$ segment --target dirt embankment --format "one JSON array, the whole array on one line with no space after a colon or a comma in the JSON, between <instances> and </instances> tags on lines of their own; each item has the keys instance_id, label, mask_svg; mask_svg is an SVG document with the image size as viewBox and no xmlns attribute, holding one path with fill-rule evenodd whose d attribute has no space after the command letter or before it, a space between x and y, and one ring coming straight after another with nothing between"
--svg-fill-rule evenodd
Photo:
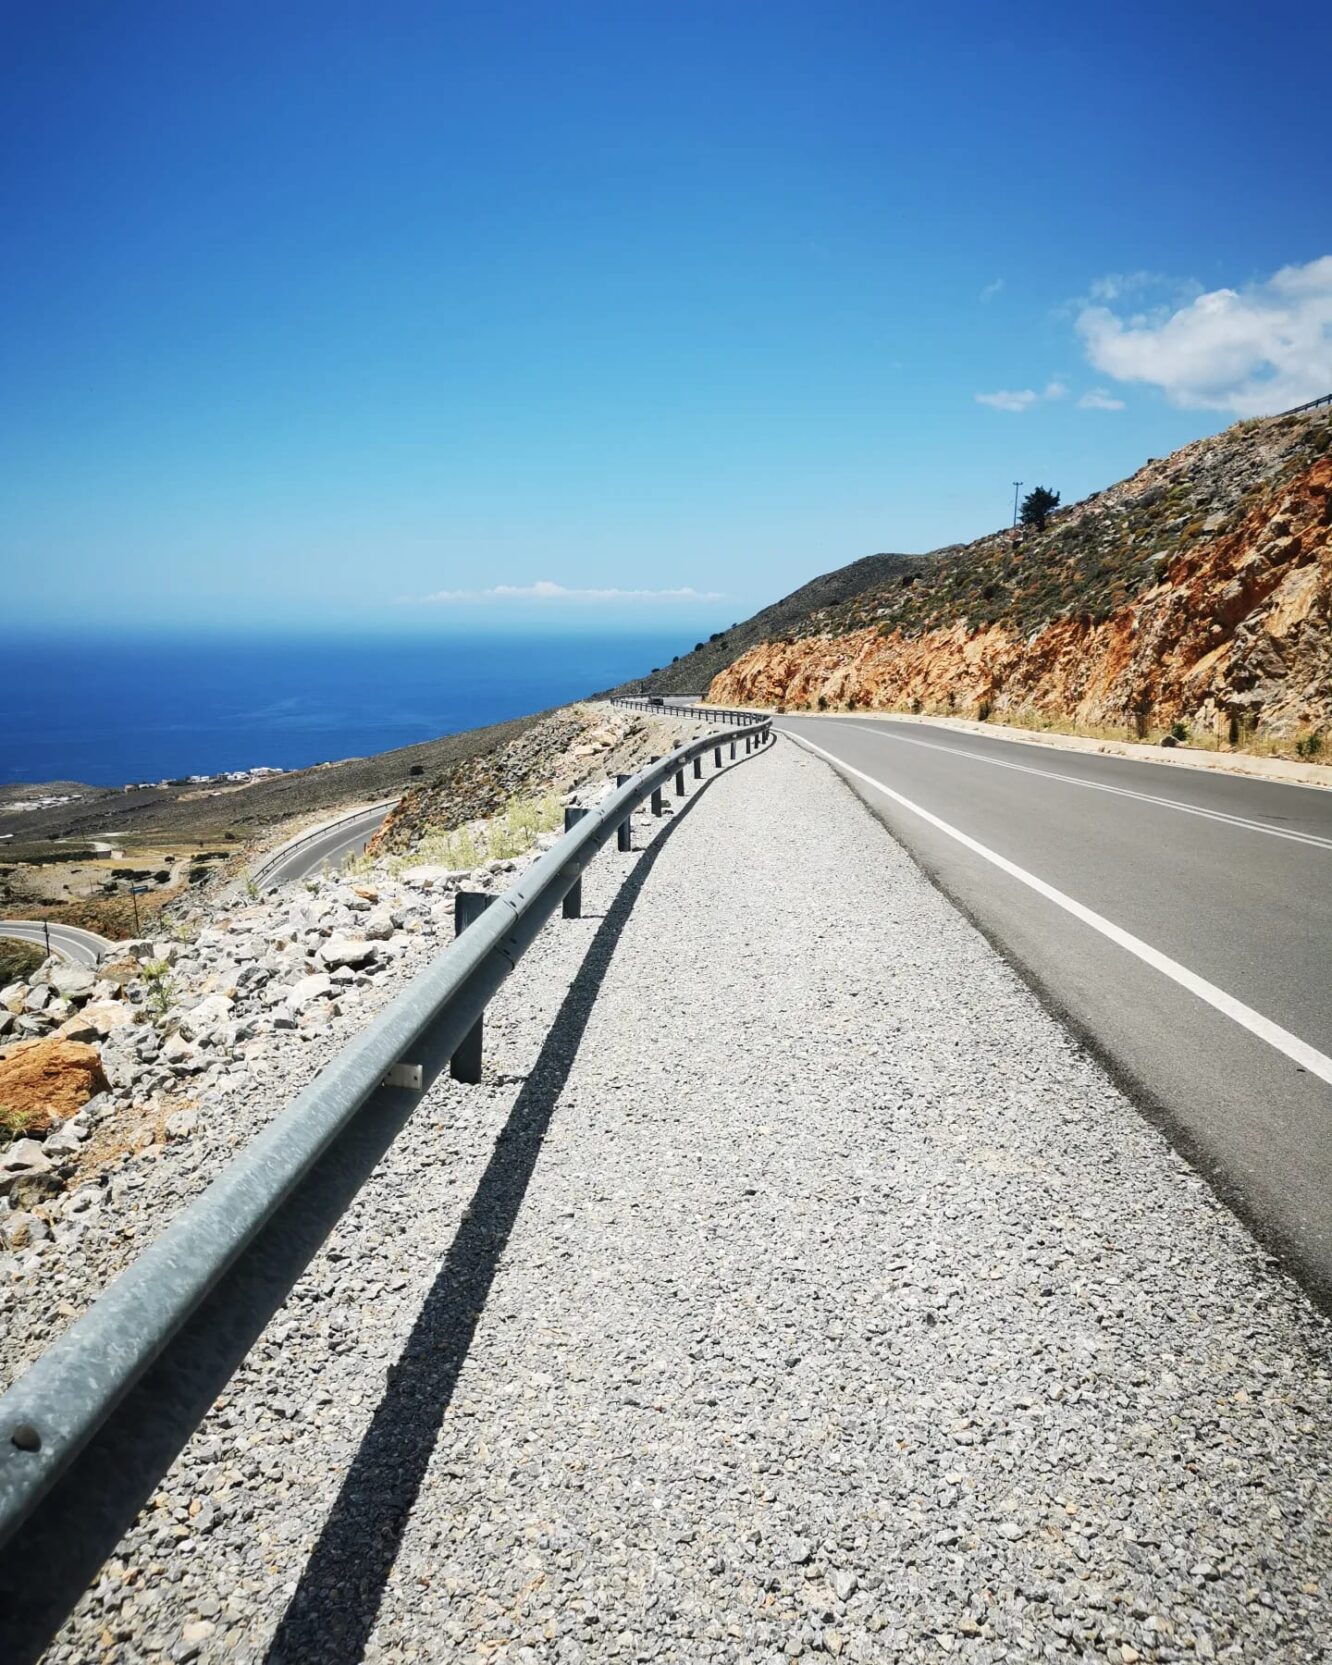
<instances>
[{"instance_id":1,"label":"dirt embankment","mask_svg":"<svg viewBox=\"0 0 1332 1665\"><path fill-rule=\"evenodd\" d=\"M1016 548L992 537L948 556L920 596L865 598L853 612L805 635L763 643L743 655L710 684L711 701L806 708L851 706L988 716L1023 713L1147 734L1180 720L1198 734L1231 743L1285 737L1315 751L1332 722L1332 456L1326 423L1294 430L1249 424L1187 449L1111 493L1067 512L1045 537ZM1092 603L1067 602L1052 619L1031 619L1040 593L1077 577L1081 560L1104 585ZM1210 502L1202 487L1221 492L1228 465L1247 480L1236 501ZM1151 517L1173 497L1179 514L1153 527ZM968 571L979 574L980 605L964 590ZM1048 575L1031 572L1042 559L1051 563Z\"/></svg>"}]
</instances>

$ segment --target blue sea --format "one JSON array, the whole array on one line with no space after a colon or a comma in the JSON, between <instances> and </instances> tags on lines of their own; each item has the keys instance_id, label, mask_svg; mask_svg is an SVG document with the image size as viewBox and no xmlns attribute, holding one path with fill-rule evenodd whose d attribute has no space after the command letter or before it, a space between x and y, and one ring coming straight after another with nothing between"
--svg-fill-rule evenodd
<instances>
[{"instance_id":1,"label":"blue sea","mask_svg":"<svg viewBox=\"0 0 1332 1665\"><path fill-rule=\"evenodd\" d=\"M105 786L265 766L287 769L395 748L557 705L645 673L693 647L694 636L590 636L353 637L347 636L78 638L0 641L0 684L5 705L0 743L0 782L74 781Z\"/></svg>"}]
</instances>

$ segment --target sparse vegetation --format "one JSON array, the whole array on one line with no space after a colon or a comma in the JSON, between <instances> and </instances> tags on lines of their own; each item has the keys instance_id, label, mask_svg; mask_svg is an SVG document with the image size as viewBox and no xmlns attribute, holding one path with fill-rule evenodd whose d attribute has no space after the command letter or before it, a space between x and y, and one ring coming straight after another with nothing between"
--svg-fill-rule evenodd
<instances>
[{"instance_id":1,"label":"sparse vegetation","mask_svg":"<svg viewBox=\"0 0 1332 1665\"><path fill-rule=\"evenodd\" d=\"M13 938L0 937L0 986L19 981L27 981L42 963L45 958L44 948L38 944L23 942Z\"/></svg>"},{"instance_id":2,"label":"sparse vegetation","mask_svg":"<svg viewBox=\"0 0 1332 1665\"><path fill-rule=\"evenodd\" d=\"M35 1118L35 1113L25 1112L0 1103L0 1149L17 1139L24 1137Z\"/></svg>"},{"instance_id":3,"label":"sparse vegetation","mask_svg":"<svg viewBox=\"0 0 1332 1665\"><path fill-rule=\"evenodd\" d=\"M563 817L563 801L558 796L548 795L537 798L513 798L500 816L452 829L428 829L410 853L390 858L389 869L396 874L407 868L424 865L437 865L456 870L472 869L490 860L512 859L529 852L542 835L560 829Z\"/></svg>"},{"instance_id":4,"label":"sparse vegetation","mask_svg":"<svg viewBox=\"0 0 1332 1665\"><path fill-rule=\"evenodd\" d=\"M170 966L166 960L149 960L142 965L141 972L146 991L146 1005L153 1021L160 1027L164 1025L170 1013L174 999L174 989L170 974Z\"/></svg>"}]
</instances>

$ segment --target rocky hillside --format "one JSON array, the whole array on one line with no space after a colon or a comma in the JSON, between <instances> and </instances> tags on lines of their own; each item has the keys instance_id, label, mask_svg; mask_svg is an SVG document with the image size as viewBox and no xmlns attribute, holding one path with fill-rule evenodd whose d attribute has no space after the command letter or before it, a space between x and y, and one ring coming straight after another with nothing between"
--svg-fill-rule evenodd
<instances>
[{"instance_id":1,"label":"rocky hillside","mask_svg":"<svg viewBox=\"0 0 1332 1665\"><path fill-rule=\"evenodd\" d=\"M407 792L370 845L370 857L415 852L425 839L499 814L514 803L552 795L563 797L590 781L636 771L652 755L665 755L693 727L680 720L578 703L533 721L523 732L500 747L454 762Z\"/></svg>"},{"instance_id":2,"label":"rocky hillside","mask_svg":"<svg viewBox=\"0 0 1332 1665\"><path fill-rule=\"evenodd\" d=\"M802 627L804 621L874 589L885 587L923 568L931 557L884 553L868 556L822 575L748 619L710 637L668 665L607 692L619 696L690 693L697 694L748 649Z\"/></svg>"},{"instance_id":3,"label":"rocky hillside","mask_svg":"<svg viewBox=\"0 0 1332 1665\"><path fill-rule=\"evenodd\" d=\"M718 703L784 704L791 708L852 705L976 716L1032 715L1147 734L1180 721L1200 737L1232 744L1285 738L1308 752L1332 724L1332 421L1326 411L1245 422L1148 464L1130 479L1058 512L1043 533L998 533L945 550L834 605L815 609L738 657L710 684L709 697Z\"/></svg>"}]
</instances>

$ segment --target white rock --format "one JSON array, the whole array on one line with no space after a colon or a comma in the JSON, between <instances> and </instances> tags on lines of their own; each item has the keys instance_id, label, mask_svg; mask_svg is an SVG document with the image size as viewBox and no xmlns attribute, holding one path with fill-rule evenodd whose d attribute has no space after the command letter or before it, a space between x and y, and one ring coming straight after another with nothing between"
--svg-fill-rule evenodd
<instances>
[{"instance_id":1,"label":"white rock","mask_svg":"<svg viewBox=\"0 0 1332 1665\"><path fill-rule=\"evenodd\" d=\"M107 1036L113 1031L133 1023L133 1015L129 1007L121 1000L96 1000L83 1008L81 1015L82 1021L91 1024L102 1037Z\"/></svg>"},{"instance_id":2,"label":"white rock","mask_svg":"<svg viewBox=\"0 0 1332 1665\"><path fill-rule=\"evenodd\" d=\"M197 1111L183 1108L172 1112L167 1116L163 1125L169 1140L181 1140L187 1138L196 1131L199 1119Z\"/></svg>"},{"instance_id":3,"label":"white rock","mask_svg":"<svg viewBox=\"0 0 1332 1665\"><path fill-rule=\"evenodd\" d=\"M90 997L97 980L94 972L89 968L71 964L60 964L53 968L46 981L66 1000L80 1000Z\"/></svg>"},{"instance_id":4,"label":"white rock","mask_svg":"<svg viewBox=\"0 0 1332 1665\"><path fill-rule=\"evenodd\" d=\"M318 955L323 964L331 969L343 966L360 966L373 959L377 953L376 945L371 941L335 936L319 948Z\"/></svg>"},{"instance_id":5,"label":"white rock","mask_svg":"<svg viewBox=\"0 0 1332 1665\"><path fill-rule=\"evenodd\" d=\"M207 996L182 1015L180 1022L181 1033L188 1038L196 1038L205 1032L212 1030L228 1021L232 1013L233 1001L218 992Z\"/></svg>"},{"instance_id":6,"label":"white rock","mask_svg":"<svg viewBox=\"0 0 1332 1665\"><path fill-rule=\"evenodd\" d=\"M331 993L333 985L332 978L326 973L314 973L301 979L288 990L286 996L286 1004L290 1009L300 1011L315 1001L326 997Z\"/></svg>"},{"instance_id":7,"label":"white rock","mask_svg":"<svg viewBox=\"0 0 1332 1665\"><path fill-rule=\"evenodd\" d=\"M390 909L382 906L373 910L364 922L363 930L366 940L387 941L392 937L395 929Z\"/></svg>"}]
</instances>

